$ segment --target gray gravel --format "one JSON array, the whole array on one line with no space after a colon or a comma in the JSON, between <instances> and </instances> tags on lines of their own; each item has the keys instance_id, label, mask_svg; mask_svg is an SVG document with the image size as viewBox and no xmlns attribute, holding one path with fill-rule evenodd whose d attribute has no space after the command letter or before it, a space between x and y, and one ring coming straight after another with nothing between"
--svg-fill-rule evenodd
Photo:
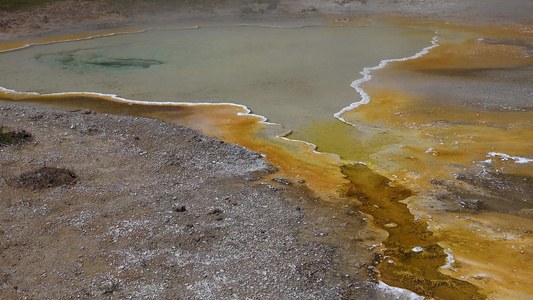
<instances>
[{"instance_id":1,"label":"gray gravel","mask_svg":"<svg viewBox=\"0 0 533 300\"><path fill-rule=\"evenodd\" d=\"M32 134L32 140L23 145L0 147L0 164L2 176L7 179L44 166L71 170L77 177L76 184L32 190L8 185L9 180L0 180L0 294L10 298L62 299L81 298L158 299L378 299L382 296L374 287L366 271L371 255L363 242L355 242L361 246L358 264L347 275L340 247L321 240L323 235L313 233L330 231L335 224L325 221L328 216L307 218L306 214L320 214L328 209L314 207L304 189L278 183L258 180L260 176L276 171L258 155L240 146L223 143L186 128L149 119L96 114L90 111L66 112L16 105L0 102L0 118L5 130L26 130ZM363 228L362 216L351 216L355 231Z\"/></svg>"}]
</instances>

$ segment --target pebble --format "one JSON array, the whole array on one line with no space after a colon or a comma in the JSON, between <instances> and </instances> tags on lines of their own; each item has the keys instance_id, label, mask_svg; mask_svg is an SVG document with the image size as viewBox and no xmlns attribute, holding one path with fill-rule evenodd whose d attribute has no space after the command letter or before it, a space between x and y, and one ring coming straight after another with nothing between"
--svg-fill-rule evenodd
<instances>
[{"instance_id":1,"label":"pebble","mask_svg":"<svg viewBox=\"0 0 533 300\"><path fill-rule=\"evenodd\" d=\"M424 250L423 247L419 246L417 246L413 248L412 247L411 251L417 253L422 252Z\"/></svg>"}]
</instances>

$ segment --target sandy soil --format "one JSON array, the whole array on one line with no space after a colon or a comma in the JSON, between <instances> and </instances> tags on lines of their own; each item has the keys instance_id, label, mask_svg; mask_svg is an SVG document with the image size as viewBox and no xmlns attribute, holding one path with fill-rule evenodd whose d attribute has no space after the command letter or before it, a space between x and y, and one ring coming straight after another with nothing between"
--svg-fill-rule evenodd
<instances>
[{"instance_id":1,"label":"sandy soil","mask_svg":"<svg viewBox=\"0 0 533 300\"><path fill-rule=\"evenodd\" d=\"M358 248L357 262L346 269L347 258L333 245L321 240L321 234L332 230L323 219L334 213L318 213L307 190L296 185L285 185L286 181L266 182L259 178L276 170L263 161L260 155L235 145L225 144L188 129L148 119L97 114L91 111L63 112L1 103L0 118L4 131L26 130L33 138L22 145L3 145L0 149L1 180L0 185L0 295L4 298L60 299L81 298L224 299L363 299L394 298L372 284L372 252ZM533 5L531 1L508 0L503 7L500 1L394 1L390 0L296 1L226 1L225 5L192 6L175 8L164 13L145 6L126 7L108 4L105 0L81 1L68 0L20 12L0 12L0 43L46 36L144 25L159 22L199 23L290 22L318 22L322 19L355 18L387 14L475 22L527 22ZM43 167L66 169L71 172L75 182L50 183L41 188L22 187L22 182ZM351 216L351 230L364 230L365 226L359 213L341 208L334 212Z\"/></svg>"}]
</instances>

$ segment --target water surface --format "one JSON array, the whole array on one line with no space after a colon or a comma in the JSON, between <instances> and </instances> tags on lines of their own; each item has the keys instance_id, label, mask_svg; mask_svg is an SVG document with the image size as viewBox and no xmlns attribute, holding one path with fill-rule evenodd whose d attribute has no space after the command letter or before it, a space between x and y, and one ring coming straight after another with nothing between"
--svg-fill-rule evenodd
<instances>
[{"instance_id":1,"label":"water surface","mask_svg":"<svg viewBox=\"0 0 533 300\"><path fill-rule=\"evenodd\" d=\"M350 86L351 82L357 79L364 67L378 64L383 58L399 58L412 55L430 44L434 32L390 27L325 27L279 28L242 26L238 27L203 27L196 29L166 30L150 30L140 33L102 37L86 40L40 45L1 54L0 62L4 71L0 76L1 86L14 90L42 93L75 92L93 92L117 95L126 99L160 102L173 102L236 103L245 105L255 113L265 116L269 121L282 124L292 130L309 126L313 121L331 119L332 115L353 102L359 101L360 97Z\"/></svg>"}]
</instances>

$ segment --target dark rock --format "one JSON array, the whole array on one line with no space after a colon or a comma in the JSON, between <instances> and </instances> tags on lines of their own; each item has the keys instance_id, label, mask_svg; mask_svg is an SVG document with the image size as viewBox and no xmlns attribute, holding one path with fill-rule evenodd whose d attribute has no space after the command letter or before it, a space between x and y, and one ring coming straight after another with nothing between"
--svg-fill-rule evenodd
<instances>
[{"instance_id":1,"label":"dark rock","mask_svg":"<svg viewBox=\"0 0 533 300\"><path fill-rule=\"evenodd\" d=\"M217 208L216 208L212 210L209 214L219 215L223 213L223 211L221 209Z\"/></svg>"},{"instance_id":2,"label":"dark rock","mask_svg":"<svg viewBox=\"0 0 533 300\"><path fill-rule=\"evenodd\" d=\"M184 212L186 211L186 207L183 205L179 206L176 206L172 209L176 212Z\"/></svg>"}]
</instances>

